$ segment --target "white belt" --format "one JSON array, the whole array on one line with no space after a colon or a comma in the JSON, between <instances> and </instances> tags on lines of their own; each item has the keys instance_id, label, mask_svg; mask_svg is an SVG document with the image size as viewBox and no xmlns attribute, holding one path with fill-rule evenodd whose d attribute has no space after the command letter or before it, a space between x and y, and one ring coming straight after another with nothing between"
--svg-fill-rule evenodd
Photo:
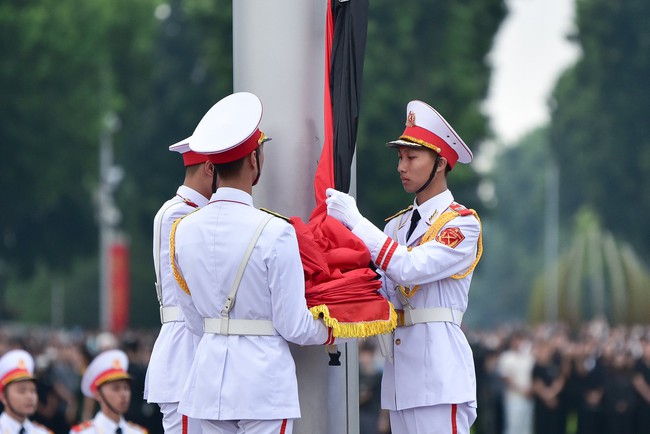
<instances>
[{"instance_id":1,"label":"white belt","mask_svg":"<svg viewBox=\"0 0 650 434\"><path fill-rule=\"evenodd\" d=\"M460 326L461 324L464 313L454 309L442 307L437 307L433 308L423 308L419 309L411 308L407 308L403 310L398 310L398 327L403 326L411 326L415 324L434 322L450 322Z\"/></svg>"},{"instance_id":2,"label":"white belt","mask_svg":"<svg viewBox=\"0 0 650 434\"><path fill-rule=\"evenodd\" d=\"M249 320L221 318L204 318L204 333L210 333L224 335L268 336L274 336L278 334L274 328L271 320Z\"/></svg>"},{"instance_id":3,"label":"white belt","mask_svg":"<svg viewBox=\"0 0 650 434\"><path fill-rule=\"evenodd\" d=\"M161 324L165 324L165 323L181 321L181 317L180 308L177 306L160 306L160 316Z\"/></svg>"}]
</instances>

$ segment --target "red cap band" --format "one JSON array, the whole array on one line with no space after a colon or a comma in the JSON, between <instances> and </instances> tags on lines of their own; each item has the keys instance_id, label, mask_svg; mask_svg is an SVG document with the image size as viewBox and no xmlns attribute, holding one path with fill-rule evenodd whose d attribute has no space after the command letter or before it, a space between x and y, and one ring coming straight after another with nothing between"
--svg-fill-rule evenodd
<instances>
[{"instance_id":1,"label":"red cap band","mask_svg":"<svg viewBox=\"0 0 650 434\"><path fill-rule=\"evenodd\" d=\"M208 155L210 161L215 164L221 164L235 161L249 154L259 146L259 141L263 133L257 128L254 133L247 139L241 143L227 151Z\"/></svg>"},{"instance_id":2,"label":"red cap band","mask_svg":"<svg viewBox=\"0 0 650 434\"><path fill-rule=\"evenodd\" d=\"M200 154L192 151L188 151L182 154L185 167L203 163L209 160L209 156L204 154Z\"/></svg>"},{"instance_id":3,"label":"red cap band","mask_svg":"<svg viewBox=\"0 0 650 434\"><path fill-rule=\"evenodd\" d=\"M92 383L90 387L91 391L92 392L96 391L100 386L108 382L123 379L130 379L130 375L125 371L120 368L118 369L110 369L100 374Z\"/></svg>"},{"instance_id":4,"label":"red cap band","mask_svg":"<svg viewBox=\"0 0 650 434\"><path fill-rule=\"evenodd\" d=\"M413 126L411 127L406 127L400 139L405 139L421 145L437 152L446 159L452 169L458 159L458 154L447 142L427 129L417 126Z\"/></svg>"},{"instance_id":5,"label":"red cap band","mask_svg":"<svg viewBox=\"0 0 650 434\"><path fill-rule=\"evenodd\" d=\"M6 373L0 380L0 391L4 390L5 386L14 381L21 380L32 380L35 378L26 369L18 368Z\"/></svg>"}]
</instances>

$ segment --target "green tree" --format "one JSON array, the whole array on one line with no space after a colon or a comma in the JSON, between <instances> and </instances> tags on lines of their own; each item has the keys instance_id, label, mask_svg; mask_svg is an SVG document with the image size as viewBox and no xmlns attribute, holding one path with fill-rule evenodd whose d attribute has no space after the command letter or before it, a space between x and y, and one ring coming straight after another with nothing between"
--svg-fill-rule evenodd
<instances>
[{"instance_id":1,"label":"green tree","mask_svg":"<svg viewBox=\"0 0 650 434\"><path fill-rule=\"evenodd\" d=\"M117 91L128 104L124 104L117 113L124 123L116 139L117 161L124 166L126 177L116 196L124 217L122 226L130 240L131 278L131 326L154 326L159 319L153 283L155 279L152 256L153 217L163 202L175 194L177 188L183 181L184 172L181 157L166 150L169 145L190 135L202 115L218 100L232 91L232 43L231 2L175 1L169 3L169 16L163 15L158 22L154 22L154 7L144 4L142 14L121 17L120 26L114 29L125 42L134 38L133 32L141 32L143 22L150 26L138 47L131 47L117 40L113 50L121 60L114 68L118 84ZM139 73L123 65L134 65L139 61L144 64L138 68ZM118 51L126 47L130 50L118 56ZM137 79L144 73L145 80Z\"/></svg>"},{"instance_id":2,"label":"green tree","mask_svg":"<svg viewBox=\"0 0 650 434\"><path fill-rule=\"evenodd\" d=\"M493 187L494 192L489 215L483 218L483 233L484 255L476 270L472 286L471 316L467 320L477 323L494 325L503 321L527 319L531 293L536 279L544 270L544 240L545 232L544 221L546 172L552 160L549 150L547 129L540 128L521 139L519 143L502 151L485 181Z\"/></svg>"},{"instance_id":3,"label":"green tree","mask_svg":"<svg viewBox=\"0 0 650 434\"><path fill-rule=\"evenodd\" d=\"M569 247L558 263L558 292L557 301L558 318L567 323L575 325L585 320L596 318L607 318L611 324L631 324L647 323L650 319L650 295L647 290L650 283L650 274L631 247L627 244L615 240L612 234L602 228L597 216L590 209L583 209L577 214L573 238ZM539 276L531 300L531 319L540 322L546 320L545 311L545 276Z\"/></svg>"},{"instance_id":4,"label":"green tree","mask_svg":"<svg viewBox=\"0 0 650 434\"><path fill-rule=\"evenodd\" d=\"M641 256L647 259L650 254L650 229L643 218L650 210L650 196L643 193L650 189L650 124L646 121L650 109L650 58L647 54L650 49L650 29L647 25L647 18L650 14L650 3L643 0L628 0L617 2L602 0L578 0L577 5L577 32L575 39L582 51L582 57L575 66L565 73L554 90L550 137L552 148L557 157L561 176L561 208L565 222L569 221L579 208L588 207L594 210L601 219L603 227L612 232L615 237L628 241Z\"/></svg>"}]
</instances>

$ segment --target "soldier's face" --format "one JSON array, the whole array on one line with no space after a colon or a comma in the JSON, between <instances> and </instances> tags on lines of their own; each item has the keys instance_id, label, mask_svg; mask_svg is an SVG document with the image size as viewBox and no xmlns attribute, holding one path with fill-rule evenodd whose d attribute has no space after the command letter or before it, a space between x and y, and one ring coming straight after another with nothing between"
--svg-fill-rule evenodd
<instances>
[{"instance_id":1,"label":"soldier's face","mask_svg":"<svg viewBox=\"0 0 650 434\"><path fill-rule=\"evenodd\" d=\"M111 381L101 386L101 394L103 398L119 415L123 415L128 410L131 397L131 390L129 380L122 379L122 380Z\"/></svg>"},{"instance_id":2,"label":"soldier's face","mask_svg":"<svg viewBox=\"0 0 650 434\"><path fill-rule=\"evenodd\" d=\"M414 193L427 182L435 163L435 154L428 149L421 147L413 148L415 147L400 146L398 149L398 172L404 188L407 193Z\"/></svg>"},{"instance_id":3,"label":"soldier's face","mask_svg":"<svg viewBox=\"0 0 650 434\"><path fill-rule=\"evenodd\" d=\"M0 394L1 400L4 405L6 410L12 412L18 413L12 416L20 418L29 416L35 413L37 407L38 399L36 388L34 381L17 381L6 386L2 394Z\"/></svg>"}]
</instances>

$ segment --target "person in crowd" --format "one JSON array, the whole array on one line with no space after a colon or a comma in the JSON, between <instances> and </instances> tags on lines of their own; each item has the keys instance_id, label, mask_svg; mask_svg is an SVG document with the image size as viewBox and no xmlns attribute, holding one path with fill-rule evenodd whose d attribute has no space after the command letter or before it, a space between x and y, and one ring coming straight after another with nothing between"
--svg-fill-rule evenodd
<instances>
[{"instance_id":1,"label":"person in crowd","mask_svg":"<svg viewBox=\"0 0 650 434\"><path fill-rule=\"evenodd\" d=\"M640 433L645 432L650 433L650 339L647 338L642 341L642 356L636 362L634 372L633 383L638 395L638 406L636 414L636 432Z\"/></svg>"},{"instance_id":2,"label":"person in crowd","mask_svg":"<svg viewBox=\"0 0 650 434\"><path fill-rule=\"evenodd\" d=\"M31 421L30 417L36 412L38 401L36 386L36 380L33 375L34 369L34 361L32 357L26 350L14 349L3 355L0 359L0 400L5 408L0 415L0 434L53 434L50 430L40 424Z\"/></svg>"},{"instance_id":3,"label":"person in crowd","mask_svg":"<svg viewBox=\"0 0 650 434\"><path fill-rule=\"evenodd\" d=\"M366 340L361 343L359 347L359 408L360 434L382 434L379 429L381 406L380 394L381 382L381 372L376 363L376 348L374 341Z\"/></svg>"},{"instance_id":4,"label":"person in crowd","mask_svg":"<svg viewBox=\"0 0 650 434\"><path fill-rule=\"evenodd\" d=\"M88 366L82 378L81 389L84 395L95 400L99 405L100 409L93 419L81 423L72 427L70 433L93 434L147 434L147 429L125 420L123 416L129 408L131 397L130 377L127 371L129 362L127 356L123 351L115 349L105 351L97 355Z\"/></svg>"},{"instance_id":5,"label":"person in crowd","mask_svg":"<svg viewBox=\"0 0 650 434\"><path fill-rule=\"evenodd\" d=\"M534 401L534 432L548 434L564 434L566 427L564 415L564 410L561 405L561 393L565 384L565 378L562 370L562 366L554 356L555 348L552 341L546 340L539 340L534 347L535 361L532 372L532 393Z\"/></svg>"},{"instance_id":6,"label":"person in crowd","mask_svg":"<svg viewBox=\"0 0 650 434\"><path fill-rule=\"evenodd\" d=\"M603 411L605 419L605 433L632 434L637 432L634 428L634 417L636 410L637 396L632 382L633 360L628 351L617 343L611 342L606 352L607 372L604 378L603 389Z\"/></svg>"},{"instance_id":7,"label":"person in crowd","mask_svg":"<svg viewBox=\"0 0 650 434\"><path fill-rule=\"evenodd\" d=\"M505 386L504 398L505 434L532 434L533 405L531 400L532 392L532 371L534 363L534 359L531 353L530 346L523 332L516 331L511 335L508 349L500 356L498 369Z\"/></svg>"}]
</instances>

